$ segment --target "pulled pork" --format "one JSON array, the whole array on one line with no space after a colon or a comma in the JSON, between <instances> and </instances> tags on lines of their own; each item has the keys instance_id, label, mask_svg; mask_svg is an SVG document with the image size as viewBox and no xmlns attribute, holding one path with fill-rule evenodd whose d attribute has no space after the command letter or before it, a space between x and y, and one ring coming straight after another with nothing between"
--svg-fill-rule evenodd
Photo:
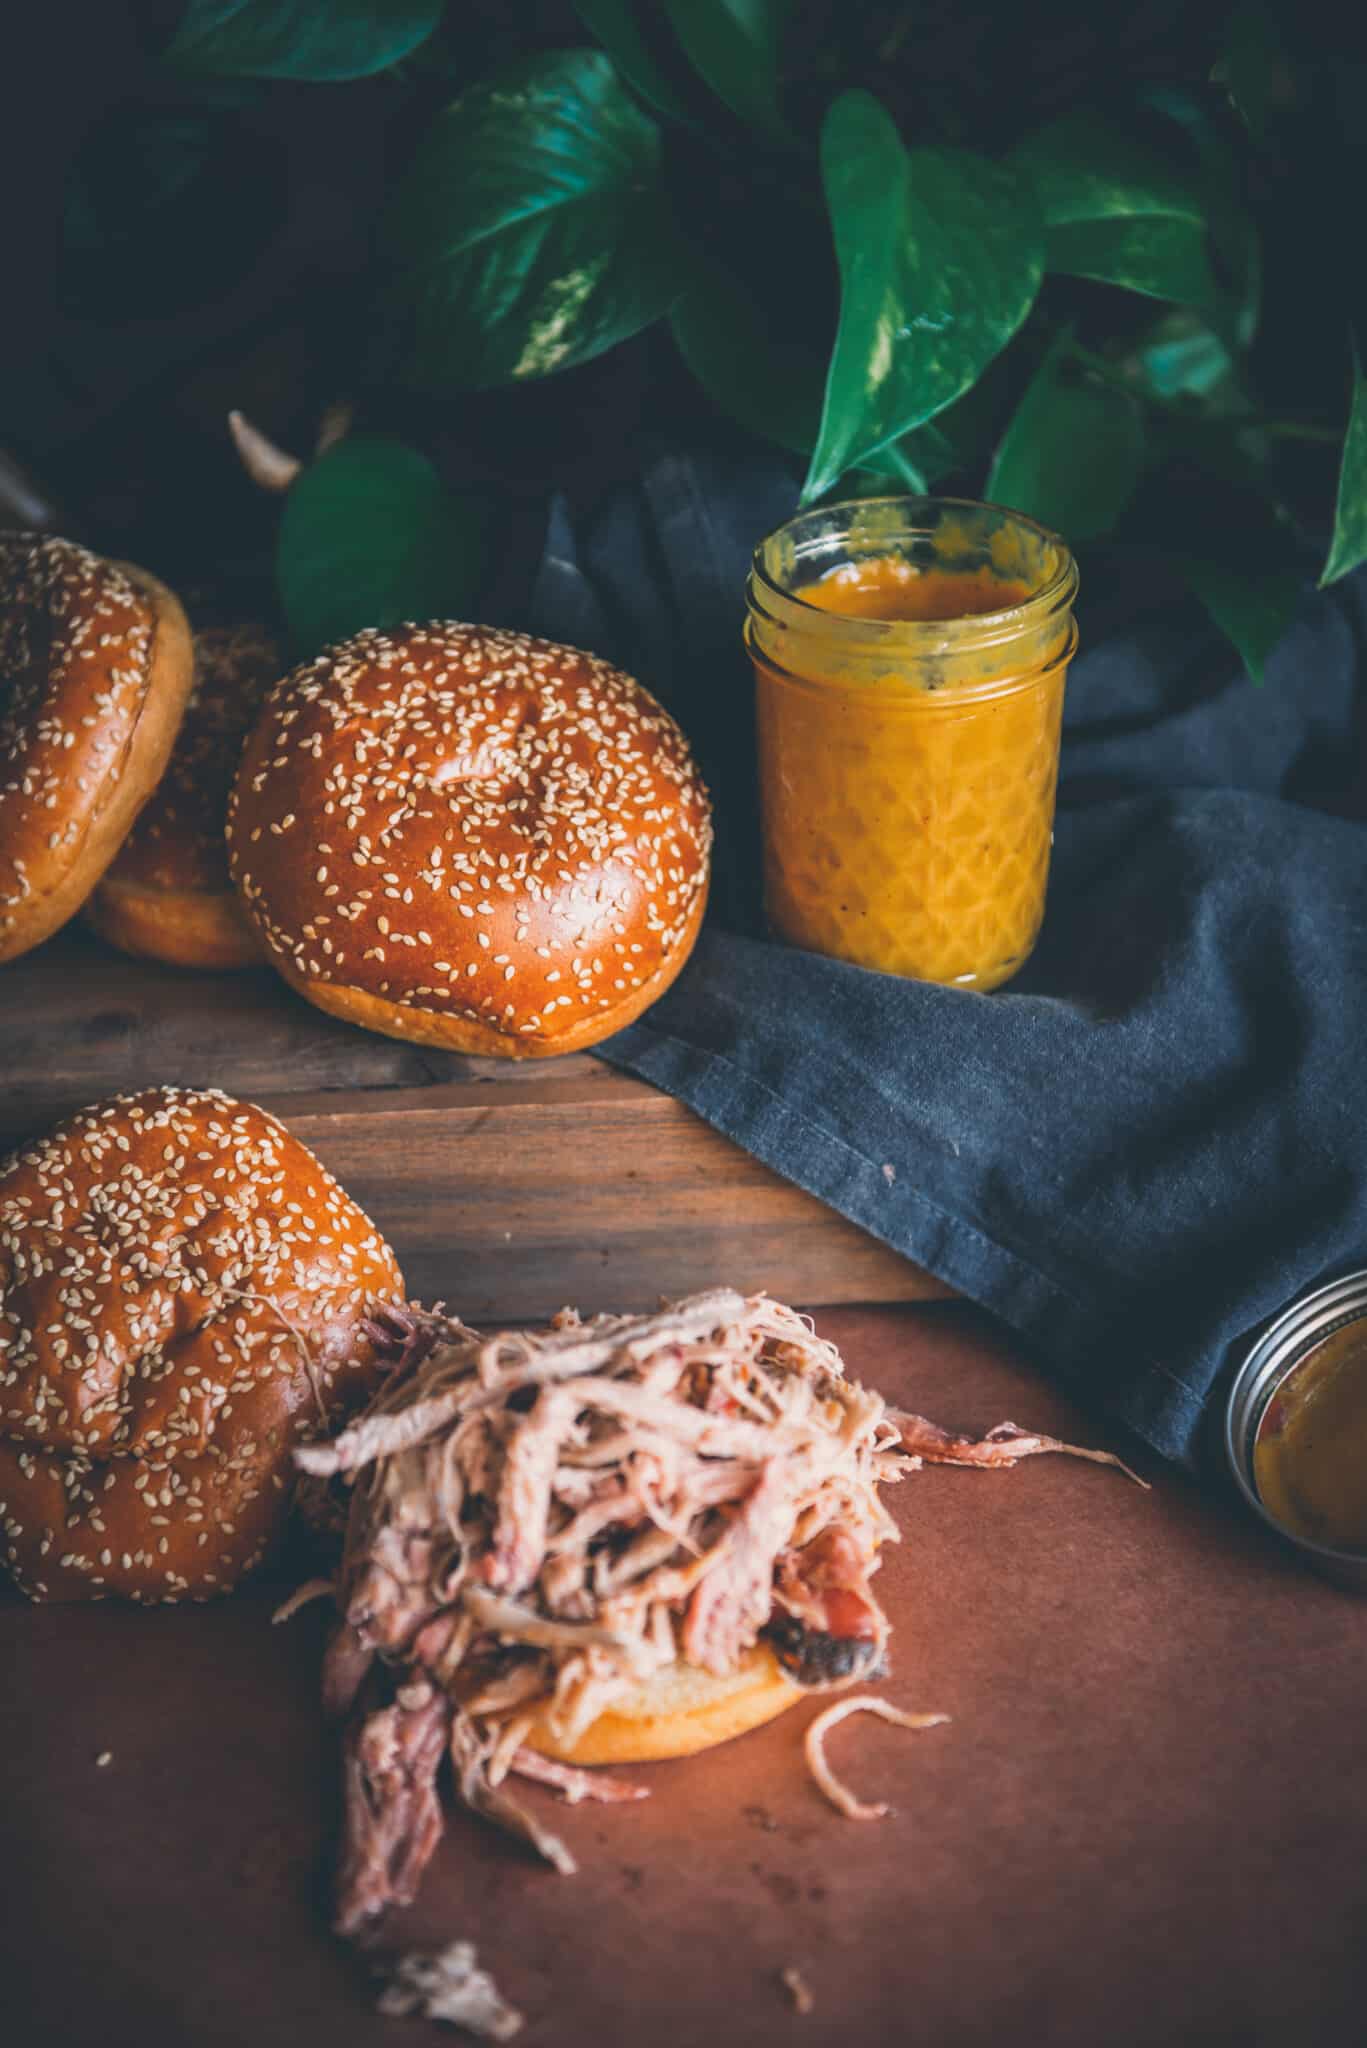
<instances>
[{"instance_id":1,"label":"pulled pork","mask_svg":"<svg viewBox=\"0 0 1367 2048\"><path fill-rule=\"evenodd\" d=\"M529 1741L537 1729L567 1750L603 1711L678 1659L725 1676L763 1634L798 1685L830 1689L882 1671L889 1625L871 1589L881 1542L898 1537L878 1490L923 1460L998 1464L1059 1444L1004 1429L985 1439L955 1438L916 1418L894 1418L877 1394L846 1379L838 1352L790 1308L718 1289L641 1318L560 1316L549 1331L479 1336L452 1318L405 1309L384 1327L396 1367L372 1408L331 1443L301 1446L295 1457L308 1475L352 1487L323 1691L330 1712L347 1716L345 1834L338 1903L338 1929L359 1935L390 1905L410 1901L442 1828L437 1779L445 1762L466 1804L523 1838L562 1872L575 1868L568 1847L513 1797L504 1780L521 1775L555 1786L567 1799L644 1797L644 1788L547 1761Z\"/></svg>"}]
</instances>

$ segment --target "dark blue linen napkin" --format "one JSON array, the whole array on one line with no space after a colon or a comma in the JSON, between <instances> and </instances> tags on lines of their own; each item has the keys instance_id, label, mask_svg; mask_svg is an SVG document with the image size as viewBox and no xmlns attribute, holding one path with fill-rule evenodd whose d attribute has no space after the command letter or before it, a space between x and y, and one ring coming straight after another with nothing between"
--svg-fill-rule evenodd
<instances>
[{"instance_id":1,"label":"dark blue linen napkin","mask_svg":"<svg viewBox=\"0 0 1367 2048\"><path fill-rule=\"evenodd\" d=\"M753 544L794 509L792 475L748 450L659 450L635 482L588 503L556 500L531 604L534 630L602 652L643 678L689 730L719 803L719 848L712 916L692 962L661 1003L598 1051L676 1096L769 1165L1009 1322L1082 1401L1114 1411L1168 1457L1194 1463L1210 1393L1248 1333L1300 1289L1367 1259L1367 826L1354 813L1362 783L1358 697L1367 646L1367 580L1310 595L1257 689L1192 602L1110 563L1083 594L1083 649L1069 678L1056 841L1046 921L1036 956L1018 980L989 997L882 976L768 942L760 921L750 673L740 645L744 581Z\"/></svg>"}]
</instances>

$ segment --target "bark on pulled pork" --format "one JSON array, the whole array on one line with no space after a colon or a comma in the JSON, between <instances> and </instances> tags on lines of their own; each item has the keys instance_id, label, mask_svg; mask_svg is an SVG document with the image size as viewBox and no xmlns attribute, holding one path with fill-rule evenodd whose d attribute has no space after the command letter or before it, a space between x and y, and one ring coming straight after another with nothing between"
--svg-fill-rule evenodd
<instances>
[{"instance_id":1,"label":"bark on pulled pork","mask_svg":"<svg viewBox=\"0 0 1367 2048\"><path fill-rule=\"evenodd\" d=\"M445 1766L465 1803L520 1836L563 1872L575 1868L567 1846L511 1794L506 1781L519 1774L553 1784L568 1798L633 1799L644 1790L606 1775L553 1764L526 1745L538 1723L566 1747L642 1680L680 1658L722 1676L765 1634L788 1672L804 1687L835 1688L883 1669L889 1625L871 1589L880 1543L898 1536L877 1489L931 1459L995 1465L1059 1444L1002 1429L988 1439L954 1438L917 1418L893 1418L877 1394L846 1379L838 1352L784 1305L718 1289L641 1318L560 1316L551 1330L480 1337L455 1320L407 1309L386 1326L397 1368L370 1410L332 1442L297 1451L305 1472L352 1486L323 1691L330 1711L346 1715L346 1821L337 1915L341 1932L359 1934L391 1905L410 1901L442 1830L439 1779Z\"/></svg>"}]
</instances>

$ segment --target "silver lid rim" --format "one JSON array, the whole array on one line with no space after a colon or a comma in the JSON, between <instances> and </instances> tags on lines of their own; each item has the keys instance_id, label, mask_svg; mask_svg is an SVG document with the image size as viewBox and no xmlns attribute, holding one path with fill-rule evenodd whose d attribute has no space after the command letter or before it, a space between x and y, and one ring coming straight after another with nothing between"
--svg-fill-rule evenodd
<instances>
[{"instance_id":1,"label":"silver lid rim","mask_svg":"<svg viewBox=\"0 0 1367 2048\"><path fill-rule=\"evenodd\" d=\"M1266 1527L1337 1581L1359 1584L1367 1591L1367 1550L1346 1550L1314 1542L1293 1532L1270 1513L1257 1492L1252 1469L1252 1450L1262 1416L1275 1390L1317 1345L1336 1330L1367 1318L1367 1268L1349 1273L1298 1298L1280 1313L1250 1348L1234 1375L1225 1405L1224 1440L1227 1461L1244 1500Z\"/></svg>"}]
</instances>

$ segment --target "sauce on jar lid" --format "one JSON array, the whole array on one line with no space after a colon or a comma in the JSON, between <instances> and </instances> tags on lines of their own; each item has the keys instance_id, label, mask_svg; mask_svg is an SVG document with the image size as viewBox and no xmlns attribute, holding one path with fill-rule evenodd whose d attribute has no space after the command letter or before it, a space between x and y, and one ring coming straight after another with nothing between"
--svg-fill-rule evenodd
<instances>
[{"instance_id":1,"label":"sauce on jar lid","mask_svg":"<svg viewBox=\"0 0 1367 2048\"><path fill-rule=\"evenodd\" d=\"M1253 1446L1253 1480L1267 1512L1299 1539L1337 1550L1367 1552L1367 1322L1357 1319L1330 1333L1280 1381L1262 1413Z\"/></svg>"}]
</instances>

